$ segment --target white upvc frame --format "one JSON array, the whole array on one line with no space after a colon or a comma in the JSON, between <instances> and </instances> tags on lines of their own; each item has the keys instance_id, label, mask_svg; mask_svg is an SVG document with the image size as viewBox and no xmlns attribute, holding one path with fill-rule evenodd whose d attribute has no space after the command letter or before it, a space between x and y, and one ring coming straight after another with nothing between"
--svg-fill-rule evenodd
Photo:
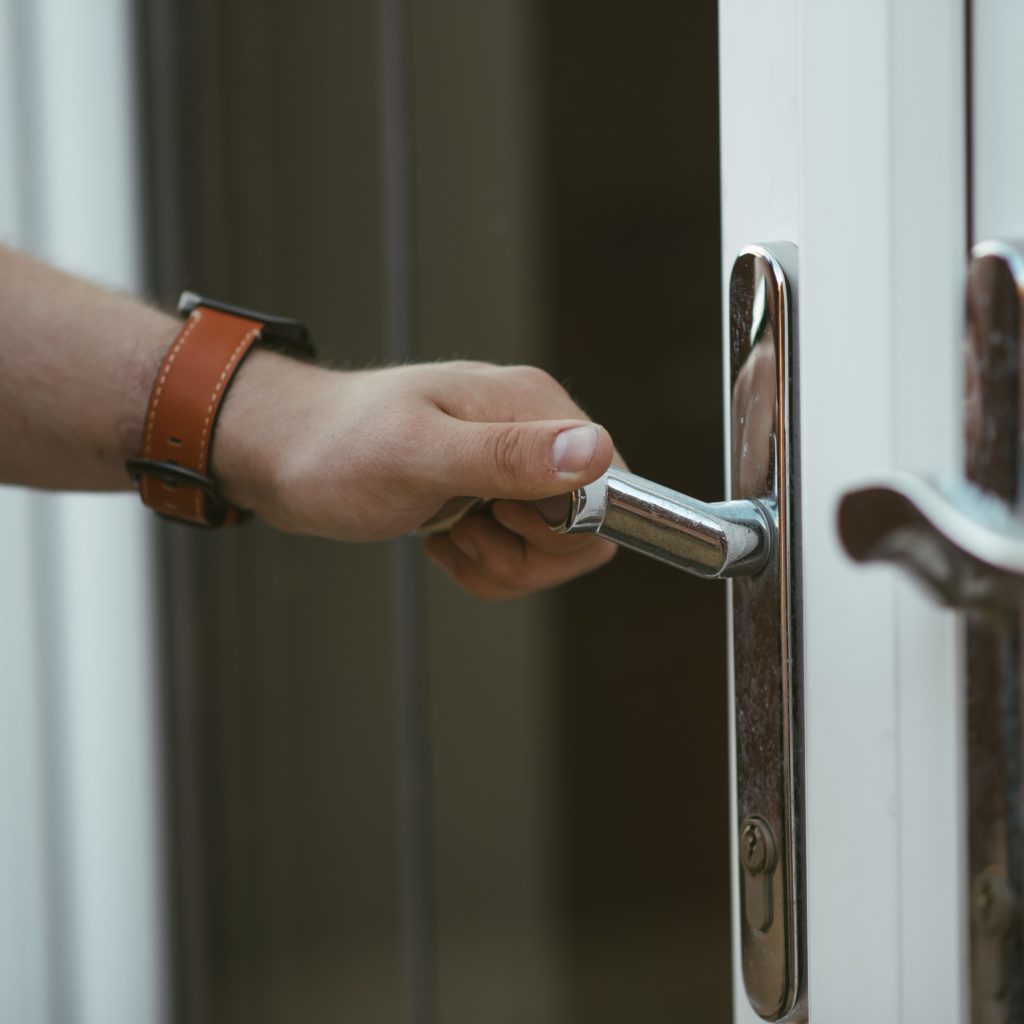
<instances>
[{"instance_id":1,"label":"white upvc frame","mask_svg":"<svg viewBox=\"0 0 1024 1024\"><path fill-rule=\"evenodd\" d=\"M152 528L133 496L48 496L8 487L0 489L0 800L5 840L0 846L0 1019L27 1022L61 1020L93 1024L157 1024L168 1017L158 702L156 684ZM132 5L126 0L0 0L0 239L114 287L136 289L140 283L139 187L136 135Z\"/></svg>"},{"instance_id":2,"label":"white upvc frame","mask_svg":"<svg viewBox=\"0 0 1024 1024\"><path fill-rule=\"evenodd\" d=\"M973 170L973 243L991 239L1024 240L1024 135L1018 128L1020 113L1024 106L1024 77L1021 73L1021 55L1024 50L1024 5L1011 0L972 0L973 14L972 38L973 54L972 114L973 120L972 160Z\"/></svg>"},{"instance_id":3,"label":"white upvc frame","mask_svg":"<svg viewBox=\"0 0 1024 1024\"><path fill-rule=\"evenodd\" d=\"M960 664L959 620L936 608L893 569L857 569L842 554L835 528L835 507L842 492L870 475L898 466L929 475L958 475L961 463L960 351L966 262L964 19L962 0L721 0L720 13L723 241L723 281L741 245L784 237L799 244L798 316L800 337L803 516L808 968L811 1021L955 1022L965 1013ZM756 1021L743 993L738 948L734 948L736 1021Z\"/></svg>"}]
</instances>

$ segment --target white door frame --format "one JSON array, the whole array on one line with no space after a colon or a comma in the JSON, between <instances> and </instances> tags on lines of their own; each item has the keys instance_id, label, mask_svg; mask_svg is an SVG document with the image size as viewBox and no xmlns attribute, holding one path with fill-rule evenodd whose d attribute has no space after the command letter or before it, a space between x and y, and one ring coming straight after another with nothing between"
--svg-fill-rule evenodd
<instances>
[{"instance_id":1,"label":"white door frame","mask_svg":"<svg viewBox=\"0 0 1024 1024\"><path fill-rule=\"evenodd\" d=\"M966 259L965 44L963 0L721 0L720 9L723 281L740 246L752 242L787 238L800 246L798 297L805 638L805 724L809 1006L812 1021L954 1022L963 1019L965 992L962 892L960 638L957 617L937 609L892 569L857 569L841 552L834 524L838 496L862 479L896 467L931 475L959 475L962 460L960 351ZM735 1020L757 1021L747 1003L734 942Z\"/></svg>"}]
</instances>

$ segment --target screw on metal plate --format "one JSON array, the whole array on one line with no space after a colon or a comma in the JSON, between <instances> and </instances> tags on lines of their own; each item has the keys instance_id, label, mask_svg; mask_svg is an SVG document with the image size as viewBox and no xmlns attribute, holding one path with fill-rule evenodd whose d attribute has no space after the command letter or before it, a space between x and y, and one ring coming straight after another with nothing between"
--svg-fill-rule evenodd
<instances>
[{"instance_id":1,"label":"screw on metal plate","mask_svg":"<svg viewBox=\"0 0 1024 1024\"><path fill-rule=\"evenodd\" d=\"M739 844L740 859L743 867L743 903L745 916L750 927L757 932L764 933L770 928L773 918L773 877L777 861L777 849L774 834L767 822L756 816L746 818L740 827Z\"/></svg>"}]
</instances>

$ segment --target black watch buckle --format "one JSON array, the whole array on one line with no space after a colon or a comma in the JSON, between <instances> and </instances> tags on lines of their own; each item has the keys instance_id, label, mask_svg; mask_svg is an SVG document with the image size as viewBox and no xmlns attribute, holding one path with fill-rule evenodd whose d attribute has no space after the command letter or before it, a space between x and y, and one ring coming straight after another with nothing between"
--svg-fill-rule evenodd
<instances>
[{"instance_id":1,"label":"black watch buckle","mask_svg":"<svg viewBox=\"0 0 1024 1024\"><path fill-rule=\"evenodd\" d=\"M187 316L200 306L261 323L260 344L291 355L312 359L317 356L308 329L301 321L266 313L207 297L191 291L183 291L179 297L178 312L183 316Z\"/></svg>"},{"instance_id":2,"label":"black watch buckle","mask_svg":"<svg viewBox=\"0 0 1024 1024\"><path fill-rule=\"evenodd\" d=\"M173 462L141 458L133 458L126 461L126 467L131 478L136 484L143 475L152 477L171 489L181 485L197 488L203 493L205 501L204 513L209 527L216 527L222 525L231 506L218 491L216 483L212 478L185 468ZM173 516L165 516L156 510L164 518L178 522L183 521ZM249 514L239 511L239 520L245 517Z\"/></svg>"}]
</instances>

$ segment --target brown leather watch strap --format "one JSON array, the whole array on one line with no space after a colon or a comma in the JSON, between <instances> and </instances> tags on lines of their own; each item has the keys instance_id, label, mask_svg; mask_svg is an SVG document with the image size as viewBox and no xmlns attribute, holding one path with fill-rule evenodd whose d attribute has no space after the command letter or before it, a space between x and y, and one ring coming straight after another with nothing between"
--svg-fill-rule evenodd
<instances>
[{"instance_id":1,"label":"brown leather watch strap","mask_svg":"<svg viewBox=\"0 0 1024 1024\"><path fill-rule=\"evenodd\" d=\"M240 363L259 337L264 325L258 321L200 305L190 315L165 356L153 386L144 426L141 457L128 465L138 477L141 496L145 504L161 514L203 526L227 525L238 520L239 510L220 500L208 472L215 426L223 398Z\"/></svg>"}]
</instances>

